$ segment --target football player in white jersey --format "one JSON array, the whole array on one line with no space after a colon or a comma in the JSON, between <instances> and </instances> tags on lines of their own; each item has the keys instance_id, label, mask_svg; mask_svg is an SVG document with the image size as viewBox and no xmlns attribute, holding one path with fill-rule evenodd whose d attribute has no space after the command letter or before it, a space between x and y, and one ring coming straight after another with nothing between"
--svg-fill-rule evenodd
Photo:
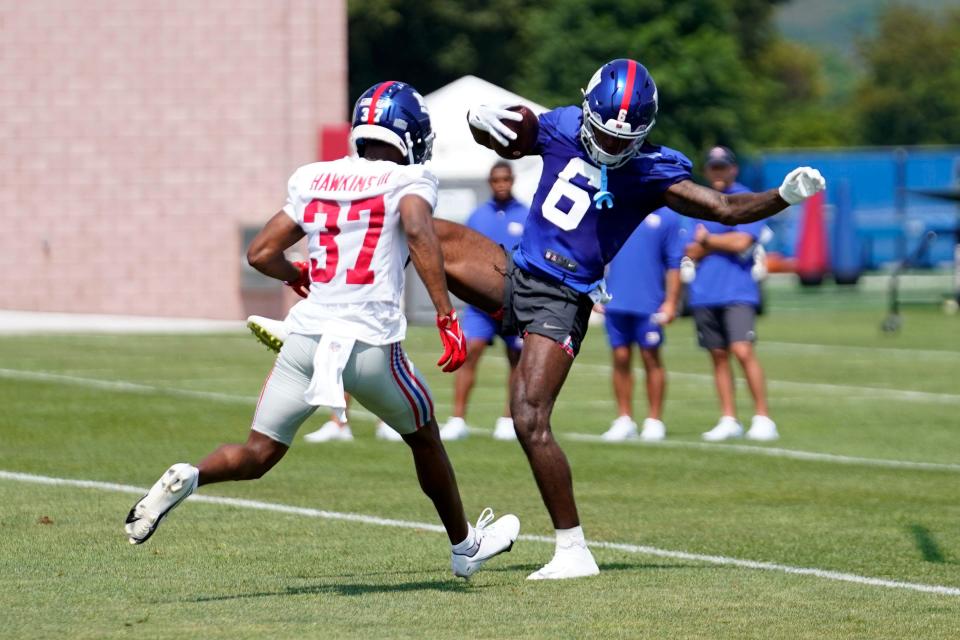
<instances>
[{"instance_id":1,"label":"football player in white jersey","mask_svg":"<svg viewBox=\"0 0 960 640\"><path fill-rule=\"evenodd\" d=\"M169 468L127 515L125 531L131 544L145 543L170 511L202 485L230 480L257 479L272 468L286 453L299 426L321 405L343 412L346 392L398 431L411 449L421 487L434 504L452 545L451 565L455 575L468 578L489 558L510 549L519 532L519 519L509 514L494 521L492 511L485 509L474 528L466 520L454 473L440 439L429 387L401 347L407 325L399 305L403 289L405 263L409 255L434 304L444 352L437 364L447 372L456 370L466 360L465 341L447 291L441 249L431 223L437 196L437 179L421 164L429 158L434 136L422 97L408 84L388 81L376 84L362 95L354 107L351 141L358 155L300 167L289 180L287 205L270 219L248 248L248 262L262 273L286 282L306 298L292 309L286 322L290 332L265 383L246 443L222 445L195 466L181 462ZM283 252L306 235L308 241L309 263L290 263Z\"/></svg>"}]
</instances>

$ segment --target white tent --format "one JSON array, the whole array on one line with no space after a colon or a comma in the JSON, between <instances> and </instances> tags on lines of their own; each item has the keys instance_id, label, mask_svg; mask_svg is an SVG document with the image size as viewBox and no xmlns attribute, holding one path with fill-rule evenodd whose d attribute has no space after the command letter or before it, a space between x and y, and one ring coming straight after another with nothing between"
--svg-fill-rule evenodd
<instances>
[{"instance_id":1,"label":"white tent","mask_svg":"<svg viewBox=\"0 0 960 640\"><path fill-rule=\"evenodd\" d=\"M486 182L490 168L499 158L496 153L476 143L471 135L466 117L470 105L481 103L496 105L525 105L538 114L548 110L542 106L477 77L467 75L425 96L425 101L430 112L432 127L436 134L430 168L440 179L440 200L437 207L437 216L458 220L464 220L476 205L490 196ZM513 161L515 178L514 196L529 205L536 189L542 166L541 158L532 156Z\"/></svg>"}]
</instances>

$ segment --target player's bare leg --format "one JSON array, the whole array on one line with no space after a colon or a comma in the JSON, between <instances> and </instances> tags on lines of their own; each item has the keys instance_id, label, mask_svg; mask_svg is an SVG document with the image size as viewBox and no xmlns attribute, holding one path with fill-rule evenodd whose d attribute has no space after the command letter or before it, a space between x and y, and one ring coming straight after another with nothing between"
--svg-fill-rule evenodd
<instances>
[{"instance_id":1,"label":"player's bare leg","mask_svg":"<svg viewBox=\"0 0 960 640\"><path fill-rule=\"evenodd\" d=\"M660 357L660 349L640 349L646 376L646 387L648 402L648 417L657 420L661 419L666 386L666 375L664 366Z\"/></svg>"},{"instance_id":2,"label":"player's bare leg","mask_svg":"<svg viewBox=\"0 0 960 640\"><path fill-rule=\"evenodd\" d=\"M613 366L612 381L619 414L617 415L632 417L633 412L632 401L634 378L632 367L632 350L630 345L615 347L612 353Z\"/></svg>"},{"instance_id":3,"label":"player's bare leg","mask_svg":"<svg viewBox=\"0 0 960 640\"><path fill-rule=\"evenodd\" d=\"M255 431L251 431L245 444L223 444L195 467L184 462L171 466L151 488L131 509L126 519L125 529L132 544L140 544L148 540L165 517L201 485L230 480L247 480L260 478L284 456L289 447Z\"/></svg>"},{"instance_id":4,"label":"player's bare leg","mask_svg":"<svg viewBox=\"0 0 960 640\"><path fill-rule=\"evenodd\" d=\"M288 449L286 445L276 441L261 433L251 430L245 444L225 444L220 446L197 465L200 486L225 481L258 479L273 467L284 456Z\"/></svg>"},{"instance_id":5,"label":"player's bare leg","mask_svg":"<svg viewBox=\"0 0 960 640\"><path fill-rule=\"evenodd\" d=\"M434 219L433 225L441 244L448 287L451 292L468 303L489 313L494 313L502 309L504 294L504 278L507 266L507 259L503 249L487 237L463 225L439 219Z\"/></svg>"},{"instance_id":6,"label":"player's bare leg","mask_svg":"<svg viewBox=\"0 0 960 640\"><path fill-rule=\"evenodd\" d=\"M711 348L710 353L713 366L714 379L721 408L721 417L717 424L709 431L701 435L705 441L720 441L732 438L738 438L742 436L743 430L736 417L734 380L729 360L729 351L724 348Z\"/></svg>"},{"instance_id":7,"label":"player's bare leg","mask_svg":"<svg viewBox=\"0 0 960 640\"><path fill-rule=\"evenodd\" d=\"M573 360L553 339L531 333L526 337L515 376L511 397L511 406L516 432L530 465L543 500L558 535L554 558L550 563L531 575L530 579L570 578L596 574L599 570L585 543L574 498L571 470L565 455L553 436L550 424L550 418L555 401L568 373Z\"/></svg>"},{"instance_id":8,"label":"player's bare leg","mask_svg":"<svg viewBox=\"0 0 960 640\"><path fill-rule=\"evenodd\" d=\"M666 373L661 357L659 348L645 349L641 347L640 352L645 371L648 406L648 415L644 420L639 439L650 442L661 441L666 437L666 428L662 420L662 413L666 387Z\"/></svg>"},{"instance_id":9,"label":"player's bare leg","mask_svg":"<svg viewBox=\"0 0 960 640\"><path fill-rule=\"evenodd\" d=\"M474 528L467 522L452 466L440 438L438 425L432 417L429 423L412 433L403 435L403 439L411 449L421 489L432 501L445 528L452 547L451 563L454 574L461 577L469 577L485 562L495 556L510 550L519 533L520 524L516 516L508 514L494 521L492 512L488 509L483 512Z\"/></svg>"},{"instance_id":10,"label":"player's bare leg","mask_svg":"<svg viewBox=\"0 0 960 640\"><path fill-rule=\"evenodd\" d=\"M755 404L755 414L762 416L768 416L768 409L766 395L764 373L751 343L747 342L735 342L730 345L730 350L738 360L743 370L747 383Z\"/></svg>"},{"instance_id":11,"label":"player's bare leg","mask_svg":"<svg viewBox=\"0 0 960 640\"><path fill-rule=\"evenodd\" d=\"M618 415L609 428L601 436L604 441L613 442L620 442L635 439L638 434L637 424L633 419L633 395L634 377L632 367L632 348L629 344L613 348L612 353L613 366L612 383L618 410Z\"/></svg>"},{"instance_id":12,"label":"player's bare leg","mask_svg":"<svg viewBox=\"0 0 960 640\"><path fill-rule=\"evenodd\" d=\"M779 436L776 425L769 417L766 394L764 373L756 354L752 343L744 341L732 343L730 349L738 360L742 368L755 404L755 414L751 422L751 426L745 435L749 439L763 441L770 441L777 440Z\"/></svg>"},{"instance_id":13,"label":"player's bare leg","mask_svg":"<svg viewBox=\"0 0 960 640\"><path fill-rule=\"evenodd\" d=\"M439 436L439 429L435 419L431 419L429 424L412 433L403 435L403 439L411 449L419 482L422 490L433 503L450 539L451 544L455 544L465 539L468 534L467 521L458 489L453 469Z\"/></svg>"}]
</instances>

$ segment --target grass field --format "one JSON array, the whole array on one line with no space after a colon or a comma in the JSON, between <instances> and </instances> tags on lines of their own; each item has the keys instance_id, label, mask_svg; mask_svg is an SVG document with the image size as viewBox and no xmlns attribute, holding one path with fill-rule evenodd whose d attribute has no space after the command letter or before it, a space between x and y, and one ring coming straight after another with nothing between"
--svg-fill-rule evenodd
<instances>
[{"instance_id":1,"label":"grass field","mask_svg":"<svg viewBox=\"0 0 960 640\"><path fill-rule=\"evenodd\" d=\"M705 355L694 346L689 319L670 327L665 355L671 375L666 419L670 440L662 445L596 443L613 417L603 329L594 328L557 407L554 426L571 461L583 524L594 548L602 573L597 578L555 583L528 583L524 576L551 557L551 542L527 537L468 582L451 577L446 538L434 528L371 522L373 517L436 525L436 515L418 489L406 447L373 439L370 418L354 414L355 443L295 446L276 469L259 482L210 486L199 495L259 502L193 501L178 509L147 545L132 548L122 535L122 520L136 496L128 486L147 487L171 462L198 459L219 443L243 438L271 356L246 335L0 337L0 589L0 638L288 638L608 638L960 638L960 319L931 310L909 309L900 336L882 336L877 304L834 304L834 295L777 297L758 327L775 416L783 437L776 445L702 445L698 434L713 425L717 412ZM520 515L524 534L549 537L553 532L519 447L478 435L448 446L470 516L487 506ZM429 376L442 420L449 412L452 378L429 367L439 348L433 330L412 330L407 350ZM468 421L489 428L503 403L503 358L487 359ZM35 476L116 484L53 484ZM750 419L748 399L741 393L742 418ZM280 512L276 504L302 508Z\"/></svg>"}]
</instances>

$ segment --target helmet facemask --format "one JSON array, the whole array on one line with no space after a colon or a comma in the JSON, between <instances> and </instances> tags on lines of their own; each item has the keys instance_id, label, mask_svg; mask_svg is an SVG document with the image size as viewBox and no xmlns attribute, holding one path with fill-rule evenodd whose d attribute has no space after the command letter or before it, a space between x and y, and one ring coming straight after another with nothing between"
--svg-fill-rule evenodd
<instances>
[{"instance_id":1,"label":"helmet facemask","mask_svg":"<svg viewBox=\"0 0 960 640\"><path fill-rule=\"evenodd\" d=\"M655 117L642 129L632 131L629 123L611 119L606 123L602 123L598 114L591 110L585 98L582 106L583 120L580 132L581 141L590 158L597 163L606 165L610 168L617 168L625 164L636 155L655 123Z\"/></svg>"}]
</instances>

